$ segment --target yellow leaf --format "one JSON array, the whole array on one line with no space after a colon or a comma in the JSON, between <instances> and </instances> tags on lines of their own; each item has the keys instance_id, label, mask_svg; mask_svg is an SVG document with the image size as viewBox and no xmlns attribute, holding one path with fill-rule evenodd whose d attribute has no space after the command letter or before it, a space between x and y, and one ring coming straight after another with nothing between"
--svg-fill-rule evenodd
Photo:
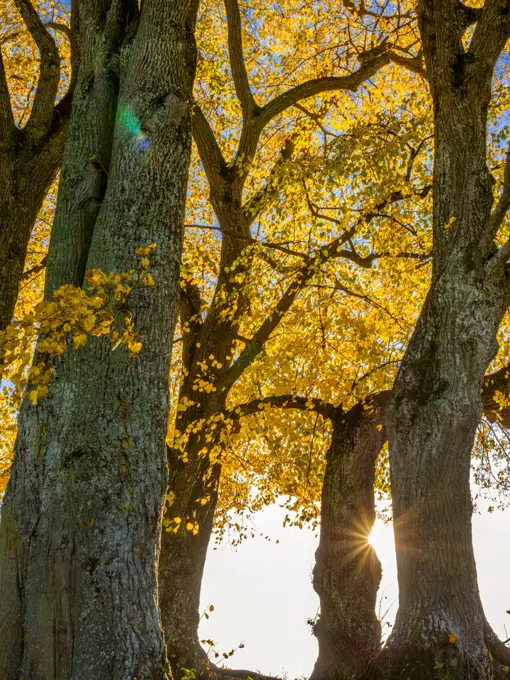
<instances>
[{"instance_id":1,"label":"yellow leaf","mask_svg":"<svg viewBox=\"0 0 510 680\"><path fill-rule=\"evenodd\" d=\"M90 332L94 327L96 319L96 317L94 314L90 314L82 320L81 324L84 330L88 332Z\"/></svg>"},{"instance_id":2,"label":"yellow leaf","mask_svg":"<svg viewBox=\"0 0 510 680\"><path fill-rule=\"evenodd\" d=\"M128 344L128 348L129 352L133 355L138 355L142 348L142 344L140 341L134 340L130 340Z\"/></svg>"},{"instance_id":3,"label":"yellow leaf","mask_svg":"<svg viewBox=\"0 0 510 680\"><path fill-rule=\"evenodd\" d=\"M85 344L87 339L85 334L81 333L76 333L73 337L73 348L76 349Z\"/></svg>"},{"instance_id":4,"label":"yellow leaf","mask_svg":"<svg viewBox=\"0 0 510 680\"><path fill-rule=\"evenodd\" d=\"M451 632L449 632L448 635L448 639L450 643L451 644L455 644L457 640L457 638L455 634Z\"/></svg>"}]
</instances>

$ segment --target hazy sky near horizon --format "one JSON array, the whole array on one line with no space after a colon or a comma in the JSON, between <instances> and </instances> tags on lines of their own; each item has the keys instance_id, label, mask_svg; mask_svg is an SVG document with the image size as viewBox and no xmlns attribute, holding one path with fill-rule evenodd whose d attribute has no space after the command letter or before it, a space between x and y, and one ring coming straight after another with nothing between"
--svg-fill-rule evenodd
<instances>
[{"instance_id":1,"label":"hazy sky near horizon","mask_svg":"<svg viewBox=\"0 0 510 680\"><path fill-rule=\"evenodd\" d=\"M255 517L257 532L273 537L271 543L259 536L233 548L226 539L219 547L212 545L208 554L202 592L202 611L211 603L215 607L209 619L202 618L199 637L214 639L219 652L227 652L243 641L245 646L226 662L228 666L295 678L309 677L317 654L317 643L306 620L317 615L319 602L312 586L311 577L318 538L310 529L285 528L281 526L285 511L272 506ZM487 504L480 503L481 512L473 516L474 543L480 591L486 614L495 631L504 639L510 638L510 617L505 611L510 608L510 510L486 512ZM383 577L379 593L381 613L385 622L393 622L397 607L398 595L392 526L378 521L374 537L374 543L383 566Z\"/></svg>"}]
</instances>

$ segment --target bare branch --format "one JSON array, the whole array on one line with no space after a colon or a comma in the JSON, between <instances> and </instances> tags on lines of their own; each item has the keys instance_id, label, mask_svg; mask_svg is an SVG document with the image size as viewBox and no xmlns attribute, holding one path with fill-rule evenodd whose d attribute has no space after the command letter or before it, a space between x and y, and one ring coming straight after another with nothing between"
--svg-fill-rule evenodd
<instances>
[{"instance_id":1,"label":"bare branch","mask_svg":"<svg viewBox=\"0 0 510 680\"><path fill-rule=\"evenodd\" d=\"M485 233L481 245L483 250L488 249L496 236L510 207L510 145L507 151L505 162L502 191L501 195L492 213ZM490 262L492 267L495 268L507 261L510 254L510 241L502 246Z\"/></svg>"},{"instance_id":2,"label":"bare branch","mask_svg":"<svg viewBox=\"0 0 510 680\"><path fill-rule=\"evenodd\" d=\"M273 118L300 101L326 92L344 90L356 92L359 87L373 76L382 68L390 62L391 56L389 49L384 44L382 53L367 61L363 61L359 69L347 76L336 76L318 78L307 81L283 93L264 106L263 106L257 119L258 125L262 128Z\"/></svg>"},{"instance_id":3,"label":"bare branch","mask_svg":"<svg viewBox=\"0 0 510 680\"><path fill-rule=\"evenodd\" d=\"M65 24L56 22L46 22L45 26L63 34L67 39L71 42L72 35L70 27Z\"/></svg>"},{"instance_id":4,"label":"bare branch","mask_svg":"<svg viewBox=\"0 0 510 680\"><path fill-rule=\"evenodd\" d=\"M266 407L273 407L306 411L314 411L329 419L337 410L333 404L326 402L321 399L313 397L307 397L290 394L285 395L271 396L264 397L236 406L228 411L228 417L235 419L258 413L263 413Z\"/></svg>"},{"instance_id":5,"label":"bare branch","mask_svg":"<svg viewBox=\"0 0 510 680\"><path fill-rule=\"evenodd\" d=\"M274 201L277 196L283 182L285 171L288 166L293 154L294 145L291 139L288 139L277 160L271 170L268 178L264 186L249 199L243 206L243 212L245 217L249 224L252 224L256 217Z\"/></svg>"},{"instance_id":6,"label":"bare branch","mask_svg":"<svg viewBox=\"0 0 510 680\"><path fill-rule=\"evenodd\" d=\"M15 0L15 4L20 13L25 24L36 44L40 54L40 68L38 82L30 117L25 127L27 135L32 141L37 141L43 137L49 129L53 115L60 77L60 57L57 47L53 38L46 29L38 13L29 0Z\"/></svg>"},{"instance_id":7,"label":"bare branch","mask_svg":"<svg viewBox=\"0 0 510 680\"><path fill-rule=\"evenodd\" d=\"M468 53L475 58L477 65L473 74L473 79L479 79L482 73L488 77L492 75L492 71L510 35L510 5L508 0L486 0L476 26L470 45Z\"/></svg>"},{"instance_id":8,"label":"bare branch","mask_svg":"<svg viewBox=\"0 0 510 680\"><path fill-rule=\"evenodd\" d=\"M227 164L220 149L214 134L208 122L199 105L195 102L192 108L192 125L193 137L197 146L200 157L209 182L212 187L217 187L222 180L222 172L226 169Z\"/></svg>"},{"instance_id":9,"label":"bare branch","mask_svg":"<svg viewBox=\"0 0 510 680\"><path fill-rule=\"evenodd\" d=\"M236 93L241 106L243 117L246 121L250 119L257 106L252 93L250 86L244 58L242 39L242 28L238 0L224 0L228 23L228 45L230 62Z\"/></svg>"},{"instance_id":10,"label":"bare branch","mask_svg":"<svg viewBox=\"0 0 510 680\"><path fill-rule=\"evenodd\" d=\"M0 51L0 157L4 154L9 154L13 151L15 136L15 126L8 87L5 73L1 50ZM2 161L0 161L0 187L6 178L4 178L5 169L1 170Z\"/></svg>"}]
</instances>

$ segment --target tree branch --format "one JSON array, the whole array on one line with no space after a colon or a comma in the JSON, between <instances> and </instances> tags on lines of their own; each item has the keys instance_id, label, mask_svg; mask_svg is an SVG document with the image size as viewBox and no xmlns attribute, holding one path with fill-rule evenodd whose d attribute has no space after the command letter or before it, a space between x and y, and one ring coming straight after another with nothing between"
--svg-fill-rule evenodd
<instances>
[{"instance_id":1,"label":"tree branch","mask_svg":"<svg viewBox=\"0 0 510 680\"><path fill-rule=\"evenodd\" d=\"M507 151L505 162L502 191L501 195L492 213L488 223L486 231L482 239L481 248L483 252L489 250L491 245L497 234L510 207L510 145ZM504 245L500 247L494 256L489 261L489 266L493 271L506 263L510 256L510 238Z\"/></svg>"},{"instance_id":2,"label":"tree branch","mask_svg":"<svg viewBox=\"0 0 510 680\"><path fill-rule=\"evenodd\" d=\"M491 422L497 422L504 428L510 427L510 406L501 408L495 399L496 393L500 393L505 397L510 397L510 365L507 365L497 371L487 375L484 379L482 389L482 399L484 412L484 416Z\"/></svg>"},{"instance_id":3,"label":"tree branch","mask_svg":"<svg viewBox=\"0 0 510 680\"><path fill-rule=\"evenodd\" d=\"M193 135L200 157L202 163L211 187L217 187L222 180L222 172L226 171L227 165L211 127L208 122L199 105L195 102L192 108L192 127Z\"/></svg>"},{"instance_id":4,"label":"tree branch","mask_svg":"<svg viewBox=\"0 0 510 680\"><path fill-rule=\"evenodd\" d=\"M283 182L285 171L288 166L293 154L294 146L292 140L288 139L277 160L270 171L269 176L264 186L251 197L243 206L243 213L250 226L262 210L268 207L277 196Z\"/></svg>"},{"instance_id":5,"label":"tree branch","mask_svg":"<svg viewBox=\"0 0 510 680\"><path fill-rule=\"evenodd\" d=\"M70 27L65 24L56 22L46 22L45 26L63 34L67 38L70 43L71 41L72 35Z\"/></svg>"},{"instance_id":6,"label":"tree branch","mask_svg":"<svg viewBox=\"0 0 510 680\"><path fill-rule=\"evenodd\" d=\"M40 54L40 68L38 82L30 117L25 127L28 139L36 142L46 134L51 124L60 78L60 56L54 40L44 26L38 13L29 0L15 0L15 4L26 26L37 46Z\"/></svg>"},{"instance_id":7,"label":"tree branch","mask_svg":"<svg viewBox=\"0 0 510 680\"><path fill-rule=\"evenodd\" d=\"M422 53L414 57L405 57L393 51L390 58L392 63L396 64L405 68L410 71L415 73L427 81L428 76L424 66Z\"/></svg>"},{"instance_id":8,"label":"tree branch","mask_svg":"<svg viewBox=\"0 0 510 680\"><path fill-rule=\"evenodd\" d=\"M234 179L237 191L241 190L249 170L249 163L245 163L245 159L252 159L255 154L260 136L267 124L275 117L302 100L326 92L344 90L356 92L359 86L371 78L384 66L390 62L390 53L387 45L385 42L360 55L361 67L347 76L335 76L312 79L296 86L281 94L260 108L255 109L249 124L244 124L241 134L236 157L244 159L241 168L236 164L236 171Z\"/></svg>"},{"instance_id":9,"label":"tree branch","mask_svg":"<svg viewBox=\"0 0 510 680\"><path fill-rule=\"evenodd\" d=\"M38 274L45 269L47 260L47 256L44 256L40 262L36 265L30 269L24 272L22 276L22 280L25 280L33 276Z\"/></svg>"},{"instance_id":10,"label":"tree branch","mask_svg":"<svg viewBox=\"0 0 510 680\"><path fill-rule=\"evenodd\" d=\"M486 0L480 15L467 53L474 57L477 63L473 77L475 81L484 74L491 74L494 67L510 35L510 6L508 0Z\"/></svg>"},{"instance_id":11,"label":"tree branch","mask_svg":"<svg viewBox=\"0 0 510 680\"><path fill-rule=\"evenodd\" d=\"M389 49L384 44L380 47L382 53L367 61L363 61L359 69L347 76L335 76L313 79L303 83L283 93L264 106L257 117L258 124L262 129L273 118L301 100L327 92L343 90L355 92L361 85L372 77L382 68L392 60Z\"/></svg>"},{"instance_id":12,"label":"tree branch","mask_svg":"<svg viewBox=\"0 0 510 680\"><path fill-rule=\"evenodd\" d=\"M233 79L236 92L241 108L244 120L247 121L251 118L254 111L258 108L254 99L250 86L244 58L242 39L242 28L238 0L224 0L225 7L228 25L228 42L229 56Z\"/></svg>"},{"instance_id":13,"label":"tree branch","mask_svg":"<svg viewBox=\"0 0 510 680\"><path fill-rule=\"evenodd\" d=\"M331 418L336 409L333 404L326 402L321 399L313 397L307 397L290 394L285 395L271 396L255 399L251 401L234 407L227 412L229 418L236 419L264 411L266 407L274 407L307 411L314 411L322 415L327 418Z\"/></svg>"},{"instance_id":14,"label":"tree branch","mask_svg":"<svg viewBox=\"0 0 510 680\"><path fill-rule=\"evenodd\" d=\"M261 397L236 406L227 411L227 417L234 419L239 419L243 417L264 411L266 407L271 407L309 411L314 411L326 418L331 418L343 412L343 407L334 405L319 398L313 397L306 397L293 394ZM499 391L506 395L510 395L510 364L485 377L483 382L482 395L484 416L491 422L497 421L504 427L510 426L510 407L500 410L494 399L495 393ZM384 390L367 397L363 403L381 410L381 424L384 424L384 408L388 405L392 395L392 390Z\"/></svg>"},{"instance_id":15,"label":"tree branch","mask_svg":"<svg viewBox=\"0 0 510 680\"><path fill-rule=\"evenodd\" d=\"M13 151L16 130L14 120L4 66L1 51L0 49L0 155L9 154ZM0 167L0 187L4 181L4 175L6 171Z\"/></svg>"}]
</instances>

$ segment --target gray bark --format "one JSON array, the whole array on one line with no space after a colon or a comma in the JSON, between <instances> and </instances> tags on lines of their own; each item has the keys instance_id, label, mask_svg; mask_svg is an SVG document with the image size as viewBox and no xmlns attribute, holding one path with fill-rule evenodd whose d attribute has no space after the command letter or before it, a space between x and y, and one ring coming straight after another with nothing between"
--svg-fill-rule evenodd
<instances>
[{"instance_id":1,"label":"gray bark","mask_svg":"<svg viewBox=\"0 0 510 680\"><path fill-rule=\"evenodd\" d=\"M320 539L313 576L313 585L320 599L320 617L313 629L319 644L319 653L310 680L349 680L358 676L379 651L381 639L381 627L376 615L376 600L381 577L381 565L374 550L368 541L375 519L375 504L374 491L376 459L386 439L382 423L381 404L358 404L346 413L337 408L331 418L333 427L331 444L326 456L326 466L322 493ZM376 400L382 403L387 393L381 393Z\"/></svg>"},{"instance_id":2,"label":"gray bark","mask_svg":"<svg viewBox=\"0 0 510 680\"><path fill-rule=\"evenodd\" d=\"M493 243L501 219L501 203L493 210L492 180L488 170L486 130L493 68L510 32L510 3L487 0L468 50L460 42L468 22L459 3L428 0L419 3L419 19L435 113L434 212L433 276L430 290L418 323L400 367L387 420L399 588L399 609L392 635L378 663L365 678L435 678L439 670L448 678L488 679L493 671L487 651L486 626L478 589L471 531L470 456L476 430L482 413L482 379L497 350L496 332L509 302L509 287L504 258Z\"/></svg>"},{"instance_id":3,"label":"gray bark","mask_svg":"<svg viewBox=\"0 0 510 680\"><path fill-rule=\"evenodd\" d=\"M123 346L112 352L108 340L91 338L81 350L68 352L57 364L49 396L36 407L23 403L13 469L2 509L0 569L0 589L9 595L0 601L0 628L4 643L0 652L0 676L7 679L46 680L66 678L94 680L169 677L157 606L156 577L162 503L166 486L166 436L168 407L168 365L179 291L179 268L190 144L190 106L195 60L193 27L197 3L145 0L139 19L126 2L81 2L80 24L87 27L80 46L84 64L93 63L97 71L80 71L80 94L71 125L49 263L47 294L62 282L81 285L85 269L121 272L133 268L135 248L155 241L157 248L150 267L156 286L138 290L130 296L129 306L137 330L144 339L139 359L132 359ZM106 185L98 190L98 181L87 184L92 151L107 172ZM119 52L117 83L105 74L105 61ZM115 36L111 51L99 47L108 45L112 30ZM90 139L95 124L101 129ZM98 207L98 191L105 193Z\"/></svg>"}]
</instances>

